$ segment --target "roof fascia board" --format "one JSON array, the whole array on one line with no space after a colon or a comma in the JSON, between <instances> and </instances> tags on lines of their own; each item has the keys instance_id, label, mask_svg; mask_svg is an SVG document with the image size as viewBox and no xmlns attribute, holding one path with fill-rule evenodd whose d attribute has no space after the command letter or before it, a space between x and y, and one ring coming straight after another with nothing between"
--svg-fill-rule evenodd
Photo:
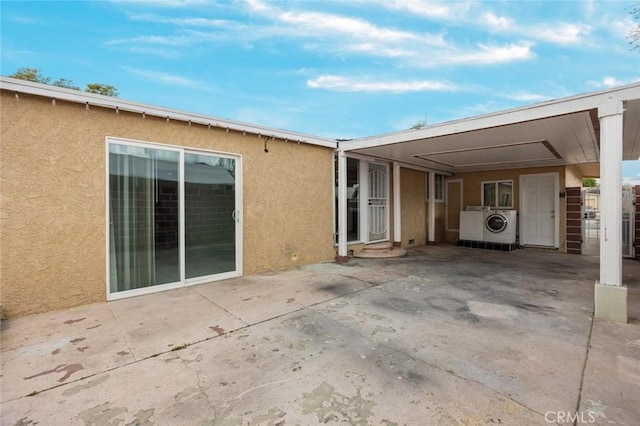
<instances>
[{"instance_id":1,"label":"roof fascia board","mask_svg":"<svg viewBox=\"0 0 640 426\"><path fill-rule=\"evenodd\" d=\"M345 155L349 158L357 159L363 161L382 161L392 163L396 163L400 166L404 168L411 169L424 172L432 172L443 175L447 176L451 176L454 174L450 172L422 166L395 160L391 158L387 158L351 152L345 152Z\"/></svg>"},{"instance_id":2,"label":"roof fascia board","mask_svg":"<svg viewBox=\"0 0 640 426\"><path fill-rule=\"evenodd\" d=\"M0 89L72 102L136 113L198 124L254 134L270 138L277 138L282 140L309 144L337 149L337 141L303 134L265 127L224 119L134 102L112 97L89 93L17 79L6 77L0 77Z\"/></svg>"},{"instance_id":3,"label":"roof fascia board","mask_svg":"<svg viewBox=\"0 0 640 426\"><path fill-rule=\"evenodd\" d=\"M508 125L596 109L601 105L615 101L624 101L640 99L640 82L602 91L573 96L503 111L457 120L432 125L421 129L411 130L406 130L398 132L341 142L340 147L346 151L355 150L436 137Z\"/></svg>"}]
</instances>

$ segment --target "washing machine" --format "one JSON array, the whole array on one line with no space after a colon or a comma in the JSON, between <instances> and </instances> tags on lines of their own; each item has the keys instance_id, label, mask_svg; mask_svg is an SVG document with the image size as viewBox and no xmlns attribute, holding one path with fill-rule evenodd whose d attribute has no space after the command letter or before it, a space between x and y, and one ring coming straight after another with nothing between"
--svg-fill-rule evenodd
<instances>
[{"instance_id":1,"label":"washing machine","mask_svg":"<svg viewBox=\"0 0 640 426\"><path fill-rule=\"evenodd\" d=\"M465 211L460 211L460 219L459 238L460 240L475 241L483 241L484 235L484 213L490 209L488 207L480 206L468 206Z\"/></svg>"},{"instance_id":2,"label":"washing machine","mask_svg":"<svg viewBox=\"0 0 640 426\"><path fill-rule=\"evenodd\" d=\"M483 241L488 242L512 244L516 242L517 210L491 210L484 213L484 218Z\"/></svg>"}]
</instances>

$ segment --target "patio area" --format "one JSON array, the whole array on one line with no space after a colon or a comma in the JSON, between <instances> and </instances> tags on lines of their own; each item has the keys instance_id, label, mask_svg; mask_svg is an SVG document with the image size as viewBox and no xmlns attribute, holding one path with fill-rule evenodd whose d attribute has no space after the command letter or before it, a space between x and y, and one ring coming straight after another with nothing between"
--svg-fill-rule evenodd
<instances>
[{"instance_id":1,"label":"patio area","mask_svg":"<svg viewBox=\"0 0 640 426\"><path fill-rule=\"evenodd\" d=\"M504 252L441 245L413 249L403 258L384 260L354 259L345 264L325 263L282 272L245 277L2 322L1 425L57 424L127 425L202 424L239 425L330 424L377 425L506 424L510 425L573 424L578 415L578 423L634 425L640 422L640 261L624 259L623 280L628 287L629 325L592 319L594 283L598 278L598 258L529 249Z\"/></svg>"}]
</instances>

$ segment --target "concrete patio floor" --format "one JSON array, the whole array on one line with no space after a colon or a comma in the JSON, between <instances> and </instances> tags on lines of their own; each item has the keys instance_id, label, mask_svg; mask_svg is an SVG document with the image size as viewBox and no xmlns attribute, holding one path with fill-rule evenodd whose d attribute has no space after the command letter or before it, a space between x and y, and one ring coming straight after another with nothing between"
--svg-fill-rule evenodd
<instances>
[{"instance_id":1,"label":"concrete patio floor","mask_svg":"<svg viewBox=\"0 0 640 426\"><path fill-rule=\"evenodd\" d=\"M575 424L568 414L580 416L578 424L640 425L640 261L624 260L624 279L629 288L629 325L592 320L594 282L598 276L598 258L528 250L499 252L442 245L412 249L406 257L386 260L357 259L345 264L318 264L283 272L246 277L107 303L97 304L2 322L1 425L210 425L285 425L335 424L378 425L503 424L512 425Z\"/></svg>"}]
</instances>

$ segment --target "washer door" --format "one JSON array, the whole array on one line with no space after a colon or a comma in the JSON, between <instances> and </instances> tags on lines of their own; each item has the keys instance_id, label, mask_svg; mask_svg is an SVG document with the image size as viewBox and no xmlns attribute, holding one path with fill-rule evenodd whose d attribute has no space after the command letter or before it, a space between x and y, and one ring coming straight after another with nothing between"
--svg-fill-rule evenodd
<instances>
[{"instance_id":1,"label":"washer door","mask_svg":"<svg viewBox=\"0 0 640 426\"><path fill-rule=\"evenodd\" d=\"M501 214L492 214L487 217L485 221L485 225L486 229L494 233L499 233L504 231L507 227L507 223L508 221L506 217Z\"/></svg>"}]
</instances>

